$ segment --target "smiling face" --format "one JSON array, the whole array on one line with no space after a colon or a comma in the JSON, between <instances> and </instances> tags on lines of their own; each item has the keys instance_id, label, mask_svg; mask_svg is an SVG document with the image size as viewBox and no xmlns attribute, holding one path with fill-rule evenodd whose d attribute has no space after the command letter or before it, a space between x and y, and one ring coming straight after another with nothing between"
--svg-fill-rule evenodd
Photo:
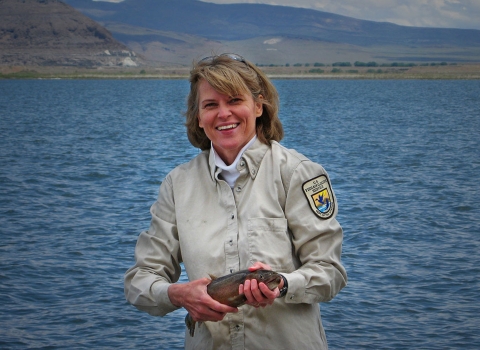
<instances>
[{"instance_id":1,"label":"smiling face","mask_svg":"<svg viewBox=\"0 0 480 350\"><path fill-rule=\"evenodd\" d=\"M230 96L217 92L207 81L203 80L199 84L199 116L198 114L199 125L211 141L215 150L225 163L229 165L233 162L241 149L253 138L256 133L256 118L262 115L263 108L261 102L255 102L250 93L245 93L234 96Z\"/></svg>"}]
</instances>

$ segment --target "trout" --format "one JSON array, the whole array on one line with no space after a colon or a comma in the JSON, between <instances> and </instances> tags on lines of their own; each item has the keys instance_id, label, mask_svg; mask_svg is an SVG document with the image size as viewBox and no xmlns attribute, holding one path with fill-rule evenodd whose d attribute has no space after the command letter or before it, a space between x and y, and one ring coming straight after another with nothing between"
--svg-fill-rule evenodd
<instances>
[{"instance_id":1,"label":"trout","mask_svg":"<svg viewBox=\"0 0 480 350\"><path fill-rule=\"evenodd\" d=\"M281 275L273 271L260 269L255 271L244 270L217 278L214 276L210 275L212 281L207 286L207 292L214 300L232 307L238 307L242 305L246 302L246 298L244 294L239 294L239 285L244 283L247 280L256 279L259 283L262 282L267 285L270 290L275 289L280 283L282 279ZM194 336L196 322L191 317L188 312L184 320L189 330L190 336Z\"/></svg>"}]
</instances>

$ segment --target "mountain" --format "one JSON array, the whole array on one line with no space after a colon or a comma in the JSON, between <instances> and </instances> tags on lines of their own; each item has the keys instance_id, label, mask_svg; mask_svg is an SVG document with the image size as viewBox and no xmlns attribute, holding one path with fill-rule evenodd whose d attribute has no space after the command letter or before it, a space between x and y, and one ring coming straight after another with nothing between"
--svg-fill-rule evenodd
<instances>
[{"instance_id":1,"label":"mountain","mask_svg":"<svg viewBox=\"0 0 480 350\"><path fill-rule=\"evenodd\" d=\"M93 20L66 4L57 0L0 0L0 61L1 65L50 66L79 66L88 67L128 65L126 66L137 66L142 60L126 46L114 39L110 32Z\"/></svg>"},{"instance_id":2,"label":"mountain","mask_svg":"<svg viewBox=\"0 0 480 350\"><path fill-rule=\"evenodd\" d=\"M280 65L300 63L367 62L375 61L380 63L403 62L480 62L480 30L406 27L388 23L366 21L309 9L256 4L239 4L221 5L192 0L128 0L118 3L84 0L0 0L0 65L15 66L19 65L92 67L145 65L158 66L189 66L192 60L219 52L238 52L259 65Z\"/></svg>"},{"instance_id":3,"label":"mountain","mask_svg":"<svg viewBox=\"0 0 480 350\"><path fill-rule=\"evenodd\" d=\"M408 27L384 22L367 21L314 10L282 6L255 4L236 4L222 5L192 0L126 0L119 3L85 0L64 0L69 4L107 28L115 38L154 61L189 64L192 59L214 52L237 51L254 58L256 62L265 64L270 63L279 64L301 62L361 60L399 61L480 61L480 30Z\"/></svg>"}]
</instances>

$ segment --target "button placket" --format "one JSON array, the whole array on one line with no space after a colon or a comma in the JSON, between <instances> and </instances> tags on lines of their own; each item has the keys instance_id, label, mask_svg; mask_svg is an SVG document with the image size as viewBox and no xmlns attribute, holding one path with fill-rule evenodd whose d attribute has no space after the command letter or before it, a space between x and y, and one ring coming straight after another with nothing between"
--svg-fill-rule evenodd
<instances>
[{"instance_id":1,"label":"button placket","mask_svg":"<svg viewBox=\"0 0 480 350\"><path fill-rule=\"evenodd\" d=\"M235 200L234 195L231 189L226 182L221 183L222 193L222 198L224 202L224 206L227 211L228 218L227 223L227 231L224 240L225 264L224 268L226 274L235 272L239 270L239 255L237 243L238 229L237 214Z\"/></svg>"},{"instance_id":2,"label":"button placket","mask_svg":"<svg viewBox=\"0 0 480 350\"><path fill-rule=\"evenodd\" d=\"M244 321L243 310L239 309L238 313L232 314L228 314L227 319L229 323L230 327L230 335L231 339L232 349L245 349L244 336Z\"/></svg>"}]
</instances>

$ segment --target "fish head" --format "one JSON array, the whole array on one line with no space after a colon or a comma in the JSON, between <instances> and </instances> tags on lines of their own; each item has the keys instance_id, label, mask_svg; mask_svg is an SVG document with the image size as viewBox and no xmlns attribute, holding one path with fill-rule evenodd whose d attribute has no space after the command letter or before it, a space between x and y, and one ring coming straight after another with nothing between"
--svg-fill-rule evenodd
<instances>
[{"instance_id":1,"label":"fish head","mask_svg":"<svg viewBox=\"0 0 480 350\"><path fill-rule=\"evenodd\" d=\"M252 276L248 279L256 279L259 283L262 282L267 285L270 290L274 289L280 284L281 280L281 275L273 271L269 270L265 270L259 269L261 270L257 270L250 274Z\"/></svg>"}]
</instances>

